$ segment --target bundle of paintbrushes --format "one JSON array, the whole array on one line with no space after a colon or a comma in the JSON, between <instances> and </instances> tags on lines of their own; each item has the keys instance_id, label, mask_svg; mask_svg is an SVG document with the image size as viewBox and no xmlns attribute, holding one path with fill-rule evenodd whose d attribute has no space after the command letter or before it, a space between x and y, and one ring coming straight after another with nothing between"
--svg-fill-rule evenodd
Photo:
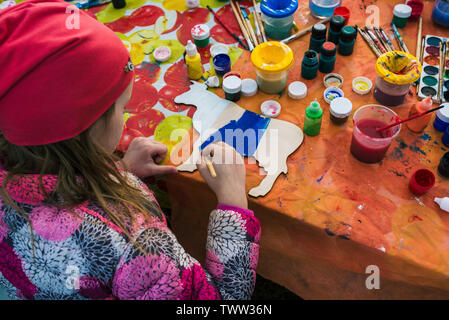
<instances>
[{"instance_id":1,"label":"bundle of paintbrushes","mask_svg":"<svg viewBox=\"0 0 449 320\"><path fill-rule=\"evenodd\" d=\"M254 18L255 31L249 17L246 7L241 7L236 0L230 0L230 4L237 22L246 41L251 52L258 44L266 41L266 37L263 24L259 13L255 1L253 0L254 9L251 10Z\"/></svg>"}]
</instances>

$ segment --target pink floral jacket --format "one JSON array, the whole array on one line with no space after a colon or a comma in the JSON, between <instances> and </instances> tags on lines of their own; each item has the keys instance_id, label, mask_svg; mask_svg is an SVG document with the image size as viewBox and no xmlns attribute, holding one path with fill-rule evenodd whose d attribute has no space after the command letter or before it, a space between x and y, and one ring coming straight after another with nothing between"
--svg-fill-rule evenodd
<instances>
[{"instance_id":1,"label":"pink floral jacket","mask_svg":"<svg viewBox=\"0 0 449 320\"><path fill-rule=\"evenodd\" d=\"M208 229L205 266L203 267L185 251L167 225L165 220L154 219L144 224L138 214L131 227L133 240L148 254L143 253L134 246L96 203L87 202L73 209L79 218L66 211L45 204L45 199L38 187L38 175L26 175L7 185L8 193L15 202L29 216L34 236L34 254L29 224L20 213L0 199L0 287L4 287L11 299L171 299L250 299L254 288L259 248L260 226L252 211L234 207L220 205L211 212ZM48 175L42 178L46 193L54 192L57 180L56 176ZM141 181L131 174L126 174L132 183L139 186L147 196L156 201L151 193ZM0 169L0 184L7 173Z\"/></svg>"}]
</instances>

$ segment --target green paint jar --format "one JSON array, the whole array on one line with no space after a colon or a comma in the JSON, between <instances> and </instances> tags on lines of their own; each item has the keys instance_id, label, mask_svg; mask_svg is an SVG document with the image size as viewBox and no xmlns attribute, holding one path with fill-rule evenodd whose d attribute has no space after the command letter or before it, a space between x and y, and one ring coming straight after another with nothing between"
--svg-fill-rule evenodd
<instances>
[{"instance_id":1,"label":"green paint jar","mask_svg":"<svg viewBox=\"0 0 449 320\"><path fill-rule=\"evenodd\" d=\"M304 133L310 136L315 136L319 134L320 132L321 125L323 113L323 111L320 106L320 105L317 100L314 100L307 108L305 112L304 131Z\"/></svg>"},{"instance_id":2,"label":"green paint jar","mask_svg":"<svg viewBox=\"0 0 449 320\"><path fill-rule=\"evenodd\" d=\"M403 4L399 4L394 7L393 16L393 24L398 28L403 28L405 27L408 20L412 13L412 9L409 5Z\"/></svg>"},{"instance_id":3,"label":"green paint jar","mask_svg":"<svg viewBox=\"0 0 449 320\"><path fill-rule=\"evenodd\" d=\"M191 30L191 34L196 46L200 48L204 48L205 47L209 44L210 30L209 26L208 26L204 24L199 24L194 26Z\"/></svg>"}]
</instances>

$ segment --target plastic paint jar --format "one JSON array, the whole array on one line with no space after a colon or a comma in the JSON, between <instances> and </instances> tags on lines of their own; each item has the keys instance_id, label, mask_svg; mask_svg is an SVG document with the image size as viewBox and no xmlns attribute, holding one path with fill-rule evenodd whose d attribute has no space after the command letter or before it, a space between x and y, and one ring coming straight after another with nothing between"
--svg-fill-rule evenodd
<instances>
[{"instance_id":1,"label":"plastic paint jar","mask_svg":"<svg viewBox=\"0 0 449 320\"><path fill-rule=\"evenodd\" d=\"M408 5L404 4L399 4L394 7L393 14L393 19L392 23L397 27L399 28L403 28L406 26L408 18L410 17L412 13L412 9L413 8Z\"/></svg>"},{"instance_id":2,"label":"plastic paint jar","mask_svg":"<svg viewBox=\"0 0 449 320\"><path fill-rule=\"evenodd\" d=\"M236 102L240 99L241 95L242 82L241 78L235 75L230 75L225 77L224 76L222 87L225 93L225 95L226 99L231 101Z\"/></svg>"},{"instance_id":3,"label":"plastic paint jar","mask_svg":"<svg viewBox=\"0 0 449 320\"><path fill-rule=\"evenodd\" d=\"M438 172L442 177L449 178L449 152L446 152L442 157L440 160L440 162L438 168Z\"/></svg>"},{"instance_id":4,"label":"plastic paint jar","mask_svg":"<svg viewBox=\"0 0 449 320\"><path fill-rule=\"evenodd\" d=\"M420 17L424 7L424 3L420 0L408 0L407 2L406 0L406 5L408 5L412 8L412 12L410 17L409 20L415 20L419 18Z\"/></svg>"},{"instance_id":5,"label":"plastic paint jar","mask_svg":"<svg viewBox=\"0 0 449 320\"><path fill-rule=\"evenodd\" d=\"M342 28L341 34L339 40L338 53L343 56L348 56L352 54L354 49L354 45L356 40L357 33L355 28L351 26L346 26Z\"/></svg>"},{"instance_id":6,"label":"plastic paint jar","mask_svg":"<svg viewBox=\"0 0 449 320\"><path fill-rule=\"evenodd\" d=\"M319 134L320 132L322 120L323 111L320 106L320 105L317 100L315 100L307 107L305 112L304 127L304 133L310 136L315 136Z\"/></svg>"},{"instance_id":7,"label":"plastic paint jar","mask_svg":"<svg viewBox=\"0 0 449 320\"><path fill-rule=\"evenodd\" d=\"M352 112L352 107L353 109L352 102L348 99L343 97L339 97L331 101L330 106L330 119L334 125L341 125L345 123L348 119L350 115Z\"/></svg>"},{"instance_id":8,"label":"plastic paint jar","mask_svg":"<svg viewBox=\"0 0 449 320\"><path fill-rule=\"evenodd\" d=\"M384 54L379 57L376 63L376 69L377 77L374 90L374 98L381 104L388 106L397 106L403 103L409 91L412 84L420 78L422 67L417 58L408 53L397 51L392 51Z\"/></svg>"},{"instance_id":9,"label":"plastic paint jar","mask_svg":"<svg viewBox=\"0 0 449 320\"><path fill-rule=\"evenodd\" d=\"M336 45L332 42L325 42L322 46L320 50L319 67L319 71L323 73L329 73L333 71L335 66L336 56L336 50L337 52Z\"/></svg>"},{"instance_id":10,"label":"plastic paint jar","mask_svg":"<svg viewBox=\"0 0 449 320\"><path fill-rule=\"evenodd\" d=\"M436 114L435 119L433 125L436 130L443 132L449 127L449 103L443 103L444 107L443 108L436 111Z\"/></svg>"},{"instance_id":11,"label":"plastic paint jar","mask_svg":"<svg viewBox=\"0 0 449 320\"><path fill-rule=\"evenodd\" d=\"M345 24L345 20L344 17L337 15L331 17L330 24L328 34L328 41L332 42L337 45L339 43L339 39L341 32L341 31Z\"/></svg>"},{"instance_id":12,"label":"plastic paint jar","mask_svg":"<svg viewBox=\"0 0 449 320\"><path fill-rule=\"evenodd\" d=\"M302 62L301 69L301 75L304 79L308 79L309 80L314 79L317 75L318 70L319 66L318 53L312 50L309 50L305 52Z\"/></svg>"},{"instance_id":13,"label":"plastic paint jar","mask_svg":"<svg viewBox=\"0 0 449 320\"><path fill-rule=\"evenodd\" d=\"M309 46L309 50L313 50L319 53L321 46L326 42L327 26L321 23L316 23L312 28L310 42Z\"/></svg>"},{"instance_id":14,"label":"plastic paint jar","mask_svg":"<svg viewBox=\"0 0 449 320\"><path fill-rule=\"evenodd\" d=\"M231 60L228 54L221 53L223 54L221 54L216 55L213 59L213 66L217 76L223 77L224 75L230 71L231 67Z\"/></svg>"},{"instance_id":15,"label":"plastic paint jar","mask_svg":"<svg viewBox=\"0 0 449 320\"><path fill-rule=\"evenodd\" d=\"M341 0L309 0L309 8L313 16L314 16L319 19L324 19L324 18L332 16L334 14L334 10L341 5Z\"/></svg>"},{"instance_id":16,"label":"plastic paint jar","mask_svg":"<svg viewBox=\"0 0 449 320\"><path fill-rule=\"evenodd\" d=\"M208 26L204 24L199 24L194 26L191 30L191 34L196 46L201 48L206 47L209 43L210 30L209 26Z\"/></svg>"},{"instance_id":17,"label":"plastic paint jar","mask_svg":"<svg viewBox=\"0 0 449 320\"><path fill-rule=\"evenodd\" d=\"M422 195L424 194L434 186L435 182L435 176L430 170L426 169L420 169L413 173L409 183L409 187L410 191L416 195Z\"/></svg>"},{"instance_id":18,"label":"plastic paint jar","mask_svg":"<svg viewBox=\"0 0 449 320\"><path fill-rule=\"evenodd\" d=\"M269 41L258 45L251 53L251 61L256 70L256 78L259 89L266 93L272 94L281 92L286 88L287 84L288 72L294 60L291 48L285 44L275 41Z\"/></svg>"},{"instance_id":19,"label":"plastic paint jar","mask_svg":"<svg viewBox=\"0 0 449 320\"><path fill-rule=\"evenodd\" d=\"M262 0L260 4L262 15L262 20L264 24L265 32L268 37L275 40L281 40L286 38L290 36L293 23L294 14L298 7L298 0Z\"/></svg>"},{"instance_id":20,"label":"plastic paint jar","mask_svg":"<svg viewBox=\"0 0 449 320\"><path fill-rule=\"evenodd\" d=\"M401 128L401 124L377 133L377 129L378 129L396 122L399 118L395 112L385 106L375 105L368 105L360 108L354 113L353 118L354 126L350 150L354 157L360 161L367 163L376 163L383 159L392 142L400 132Z\"/></svg>"},{"instance_id":21,"label":"plastic paint jar","mask_svg":"<svg viewBox=\"0 0 449 320\"><path fill-rule=\"evenodd\" d=\"M339 15L344 17L345 19L345 25L347 25L349 21L350 15L350 11L347 7L343 6L338 6L340 7L335 8L333 15Z\"/></svg>"}]
</instances>

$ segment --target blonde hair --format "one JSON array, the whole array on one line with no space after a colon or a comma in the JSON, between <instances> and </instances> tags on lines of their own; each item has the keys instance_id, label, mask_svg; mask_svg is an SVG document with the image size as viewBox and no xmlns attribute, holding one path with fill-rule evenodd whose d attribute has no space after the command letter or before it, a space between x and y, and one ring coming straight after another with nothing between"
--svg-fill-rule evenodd
<instances>
[{"instance_id":1,"label":"blonde hair","mask_svg":"<svg viewBox=\"0 0 449 320\"><path fill-rule=\"evenodd\" d=\"M119 171L117 164L121 159L117 156L106 152L94 142L90 135L90 128L73 138L59 142L37 146L18 146L7 141L0 132L0 161L7 173L0 190L0 195L4 201L18 211L28 222L32 230L32 225L26 213L17 206L9 195L6 188L9 182L20 176L27 174L39 174L39 189L45 196L45 204L54 206L68 210L75 215L72 209L86 201L91 201L98 203L113 223L117 225L133 244L130 227L138 211L146 220L153 216L162 220L163 214L157 205L138 188L133 186L127 178ZM42 182L43 175L52 174L57 176L57 182L55 191L47 195ZM113 112L115 104L96 121L103 121L107 124Z\"/></svg>"}]
</instances>

